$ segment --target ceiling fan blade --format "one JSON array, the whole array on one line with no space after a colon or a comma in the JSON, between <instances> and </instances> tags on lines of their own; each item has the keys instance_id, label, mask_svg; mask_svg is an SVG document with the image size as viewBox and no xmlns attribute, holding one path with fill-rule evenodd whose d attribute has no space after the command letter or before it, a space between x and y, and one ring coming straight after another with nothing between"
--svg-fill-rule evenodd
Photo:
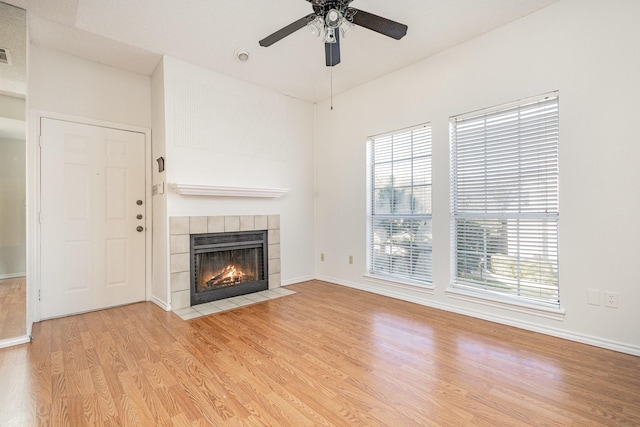
<instances>
[{"instance_id":1,"label":"ceiling fan blade","mask_svg":"<svg viewBox=\"0 0 640 427\"><path fill-rule=\"evenodd\" d=\"M306 26L310 21L316 17L315 13L312 13L290 24L279 30L259 41L260 46L266 47L270 46L280 40L300 29Z\"/></svg>"},{"instance_id":2,"label":"ceiling fan blade","mask_svg":"<svg viewBox=\"0 0 640 427\"><path fill-rule=\"evenodd\" d=\"M348 9L355 12L353 16L353 23L379 33L398 40L405 36L408 29L407 25L402 24L361 10L353 8Z\"/></svg>"},{"instance_id":3,"label":"ceiling fan blade","mask_svg":"<svg viewBox=\"0 0 640 427\"><path fill-rule=\"evenodd\" d=\"M325 43L325 50L326 66L331 67L339 64L341 60L340 55L340 40L339 31L335 31L335 43Z\"/></svg>"}]
</instances>

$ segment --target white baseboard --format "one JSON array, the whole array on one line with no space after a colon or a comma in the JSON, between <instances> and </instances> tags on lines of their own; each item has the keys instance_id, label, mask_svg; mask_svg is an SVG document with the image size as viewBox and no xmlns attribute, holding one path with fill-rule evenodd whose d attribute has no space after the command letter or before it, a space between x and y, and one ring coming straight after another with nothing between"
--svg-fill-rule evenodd
<instances>
[{"instance_id":1,"label":"white baseboard","mask_svg":"<svg viewBox=\"0 0 640 427\"><path fill-rule=\"evenodd\" d=\"M302 276L302 277L286 280L282 280L281 282L281 286L286 286L317 279L314 277L316 276Z\"/></svg>"},{"instance_id":2,"label":"white baseboard","mask_svg":"<svg viewBox=\"0 0 640 427\"><path fill-rule=\"evenodd\" d=\"M543 334L598 347L636 356L640 356L640 346L632 345L602 338L540 325L529 322L517 320L503 316L495 315L464 308L449 304L437 302L431 299L412 296L397 292L385 287L373 284L369 285L365 284L350 282L329 277L323 277L321 276L316 279L369 292L402 300L415 303L434 308L467 316Z\"/></svg>"},{"instance_id":3,"label":"white baseboard","mask_svg":"<svg viewBox=\"0 0 640 427\"><path fill-rule=\"evenodd\" d=\"M323 281L349 287L368 292L393 298L423 305L428 305L432 302L429 298L424 298L419 294L430 295L434 294L431 289L427 289L423 292L418 292L417 295L411 296L391 288L393 286L381 285L385 287L374 284L365 284L345 281L325 276L321 276L316 279Z\"/></svg>"},{"instance_id":4,"label":"white baseboard","mask_svg":"<svg viewBox=\"0 0 640 427\"><path fill-rule=\"evenodd\" d=\"M21 273L2 274L0 274L0 280L17 278L24 277L26 277L26 273L24 272L19 272Z\"/></svg>"},{"instance_id":5,"label":"white baseboard","mask_svg":"<svg viewBox=\"0 0 640 427\"><path fill-rule=\"evenodd\" d=\"M150 300L150 301L154 303L166 311L171 311L171 305L164 302L157 298L152 296Z\"/></svg>"},{"instance_id":6,"label":"white baseboard","mask_svg":"<svg viewBox=\"0 0 640 427\"><path fill-rule=\"evenodd\" d=\"M28 334L24 336L2 340L0 340L0 348L3 348L17 345L29 343L31 342L31 338Z\"/></svg>"}]
</instances>

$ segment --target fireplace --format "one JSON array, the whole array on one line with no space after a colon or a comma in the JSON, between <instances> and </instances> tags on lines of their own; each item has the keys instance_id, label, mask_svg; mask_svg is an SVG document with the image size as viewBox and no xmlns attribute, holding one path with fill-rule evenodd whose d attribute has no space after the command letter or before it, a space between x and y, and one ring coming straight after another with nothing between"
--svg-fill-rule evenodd
<instances>
[{"instance_id":1,"label":"fireplace","mask_svg":"<svg viewBox=\"0 0 640 427\"><path fill-rule=\"evenodd\" d=\"M267 250L268 246L266 230L251 231L199 234L191 235L191 305L196 305L212 301L256 292L268 289L268 257Z\"/></svg>"}]
</instances>

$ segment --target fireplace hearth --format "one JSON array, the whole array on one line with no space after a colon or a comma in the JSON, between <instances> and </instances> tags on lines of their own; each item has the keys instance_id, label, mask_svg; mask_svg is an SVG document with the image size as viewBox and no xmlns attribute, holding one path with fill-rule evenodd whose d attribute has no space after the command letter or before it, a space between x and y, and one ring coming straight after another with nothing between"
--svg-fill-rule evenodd
<instances>
[{"instance_id":1,"label":"fireplace hearth","mask_svg":"<svg viewBox=\"0 0 640 427\"><path fill-rule=\"evenodd\" d=\"M266 230L250 231L200 234L191 235L191 305L195 305L226 298L257 292L268 289L268 246Z\"/></svg>"}]
</instances>

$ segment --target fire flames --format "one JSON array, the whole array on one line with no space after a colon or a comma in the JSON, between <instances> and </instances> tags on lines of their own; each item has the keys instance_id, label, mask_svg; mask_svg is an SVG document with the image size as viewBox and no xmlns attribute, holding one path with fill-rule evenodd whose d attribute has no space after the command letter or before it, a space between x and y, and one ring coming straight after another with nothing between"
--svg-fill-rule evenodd
<instances>
[{"instance_id":1,"label":"fire flames","mask_svg":"<svg viewBox=\"0 0 640 427\"><path fill-rule=\"evenodd\" d=\"M207 285L215 287L227 286L237 284L242 282L246 279L246 274L240 270L237 266L233 265L228 265L220 272L212 277L207 283Z\"/></svg>"}]
</instances>

